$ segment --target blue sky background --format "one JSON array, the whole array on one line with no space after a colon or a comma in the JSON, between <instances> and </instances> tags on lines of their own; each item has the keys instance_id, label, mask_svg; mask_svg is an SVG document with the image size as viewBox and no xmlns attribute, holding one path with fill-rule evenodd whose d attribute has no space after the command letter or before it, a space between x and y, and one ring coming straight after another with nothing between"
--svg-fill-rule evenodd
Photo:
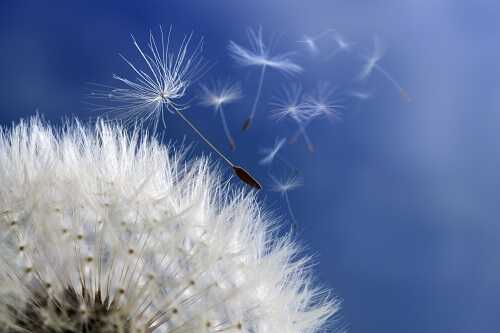
<instances>
[{"instance_id":1,"label":"blue sky background","mask_svg":"<svg viewBox=\"0 0 500 333\"><path fill-rule=\"evenodd\" d=\"M281 176L283 168L258 166L258 148L272 145L276 136L289 136L294 130L293 124L278 124L269 119L269 102L283 84L293 81L310 88L319 80L327 80L338 87L345 105L344 122L317 121L308 128L318 151L310 155L302 141L285 147L282 155L292 161L301 172L305 186L289 194L299 224L298 235L319 263L316 268L318 279L343 299L343 320L352 332L491 332L500 329L500 229L498 221L500 215L499 144L500 135L499 58L500 5L494 1L415 0L325 1L266 0L252 1L41 1L1 0L0 7L0 121L4 125L34 114L36 108L48 120L58 122L64 117L76 116L86 120L92 115L85 104L90 82L114 85L112 73L129 76L130 72L118 53L137 59L130 37L131 33L144 42L149 29L173 25L175 40L192 31L206 40L205 57L215 65L204 79L229 77L243 82L245 98L226 110L239 147L230 156L250 170L267 185L269 172ZM228 55L227 46L229 39L246 45L245 28L263 26L265 36L277 35L277 50L297 52L295 59L306 69L304 74L290 79L269 70L254 125L246 134L239 130L250 108L257 84L259 70L237 67ZM343 54L326 61L313 58L296 42L304 33L314 35L332 27L356 43L356 52L370 51L373 35L377 34L388 48L380 64L398 79L412 97L413 103L404 102L390 83L376 73L362 85L352 81L363 65L354 54ZM210 111L195 104L186 113L219 147L227 148L219 119ZM196 143L194 153L209 153L207 148L175 115L168 115L165 138ZM269 208L288 218L284 203L277 194L265 190L260 194ZM346 95L354 89L373 91L373 98L360 103Z\"/></svg>"}]
</instances>

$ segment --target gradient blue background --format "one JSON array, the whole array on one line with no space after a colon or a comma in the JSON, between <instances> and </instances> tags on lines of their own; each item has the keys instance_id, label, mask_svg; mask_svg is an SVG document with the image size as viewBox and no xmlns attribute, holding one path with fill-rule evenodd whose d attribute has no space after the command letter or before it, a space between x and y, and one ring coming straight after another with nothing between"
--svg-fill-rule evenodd
<instances>
[{"instance_id":1,"label":"gradient blue background","mask_svg":"<svg viewBox=\"0 0 500 333\"><path fill-rule=\"evenodd\" d=\"M227 43L231 39L246 45L245 28L262 25L268 36L276 32L279 37L278 50L297 50L297 60L307 71L296 79L309 86L317 80L328 80L347 93L361 64L354 56L339 56L328 62L315 61L301 50L297 41L303 33L316 34L328 28L335 28L357 44L359 50L370 50L372 35L378 34L388 47L381 64L393 74L413 97L413 104L404 103L390 84L376 74L365 85L376 95L359 106L347 98L344 121L333 125L328 122L316 122L309 128L318 152L309 155L302 142L286 147L284 155L296 164L303 176L304 186L289 195L299 222L299 236L307 247L307 253L316 254L318 278L343 299L343 320L352 332L494 332L500 330L500 284L499 169L500 165L499 58L500 5L495 1L414 0L322 1L263 0L259 1L43 1L1 0L0 8L0 123L6 124L34 114L36 108L47 119L55 122L74 115L87 120L90 115L85 105L89 82L112 84L111 73L130 74L118 56L119 52L137 60L129 33L144 41L150 28L173 25L177 36L193 31L206 39L206 55L215 65L206 77L231 77L244 82L245 100L226 111L239 144L237 152L230 155L265 181L269 172L280 172L258 166L258 148L272 144L276 135L289 135L294 127L275 123L268 118L270 98L287 79L269 70L254 128L243 134L238 131L250 107L257 82L257 70L236 67L227 54ZM195 105L186 113L221 147L227 147L219 120L208 110ZM197 141L191 131L176 116L169 116L165 135L167 139ZM288 217L279 195L264 190L262 196L269 208ZM195 148L196 153L209 152L200 142Z\"/></svg>"}]
</instances>

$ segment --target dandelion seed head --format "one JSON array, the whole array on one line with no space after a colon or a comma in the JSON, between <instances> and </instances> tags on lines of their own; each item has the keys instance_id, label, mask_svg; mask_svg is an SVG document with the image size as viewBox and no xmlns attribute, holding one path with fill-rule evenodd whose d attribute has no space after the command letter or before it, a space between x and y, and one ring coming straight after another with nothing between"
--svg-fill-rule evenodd
<instances>
[{"instance_id":1,"label":"dandelion seed head","mask_svg":"<svg viewBox=\"0 0 500 333\"><path fill-rule=\"evenodd\" d=\"M290 84L283 87L278 95L274 96L273 100L270 104L271 108L272 118L278 120L290 118L299 123L309 120L317 116L317 112L311 108L308 107L303 101L303 87L299 84Z\"/></svg>"},{"instance_id":2,"label":"dandelion seed head","mask_svg":"<svg viewBox=\"0 0 500 333\"><path fill-rule=\"evenodd\" d=\"M277 137L275 140L274 146L270 148L264 148L260 150L260 154L265 155L259 162L259 164L263 165L267 165L272 163L277 155L284 145L286 141L286 138L278 139Z\"/></svg>"},{"instance_id":3,"label":"dandelion seed head","mask_svg":"<svg viewBox=\"0 0 500 333\"><path fill-rule=\"evenodd\" d=\"M130 131L108 123L98 122L95 129L75 123L57 130L35 119L0 131L0 282L0 327L7 332L67 333L90 332L130 333L215 332L318 332L338 309L338 302L326 292L313 286L309 259L298 255L297 245L288 237L276 239L270 218L262 209L253 194L233 188L222 182L206 158L186 161L182 152L163 146L137 129ZM290 190L294 186L287 182L281 189Z\"/></svg>"},{"instance_id":4,"label":"dandelion seed head","mask_svg":"<svg viewBox=\"0 0 500 333\"><path fill-rule=\"evenodd\" d=\"M235 82L227 81L216 81L209 85L201 85L202 92L200 98L201 104L208 107L212 107L217 111L225 104L229 104L234 102L242 98L242 92L240 84Z\"/></svg>"},{"instance_id":5,"label":"dandelion seed head","mask_svg":"<svg viewBox=\"0 0 500 333\"><path fill-rule=\"evenodd\" d=\"M92 97L101 101L106 98L105 105L97 105L97 111L106 111L128 123L138 120L148 123L153 121L155 128L159 120L163 119L165 111L172 112L185 109L189 106L184 99L186 95L188 88L202 76L208 66L202 56L203 44L203 38L197 43L193 41L193 34L185 35L178 48L174 48L171 41L172 33L171 27L166 35L160 26L159 41L150 30L147 46L141 46L132 35L132 40L143 64L135 64L125 56L120 55L128 66L135 77L131 78L115 74L112 76L121 85L114 87L102 86L104 90L95 92Z\"/></svg>"},{"instance_id":6,"label":"dandelion seed head","mask_svg":"<svg viewBox=\"0 0 500 333\"><path fill-rule=\"evenodd\" d=\"M336 30L331 30L331 34L330 35L337 46L334 49L326 58L327 59L334 57L336 55L341 52L346 52L351 50L355 44L355 43L348 40Z\"/></svg>"},{"instance_id":7,"label":"dandelion seed head","mask_svg":"<svg viewBox=\"0 0 500 333\"><path fill-rule=\"evenodd\" d=\"M364 80L368 78L371 74L382 58L384 54L384 49L381 42L379 37L375 35L373 39L373 48L371 56L363 57L365 61L364 65L357 78L359 80Z\"/></svg>"},{"instance_id":8,"label":"dandelion seed head","mask_svg":"<svg viewBox=\"0 0 500 333\"><path fill-rule=\"evenodd\" d=\"M307 45L308 47L312 49L316 49L317 47L314 38L306 35L304 35L304 39L297 42L302 43L303 43Z\"/></svg>"},{"instance_id":9,"label":"dandelion seed head","mask_svg":"<svg viewBox=\"0 0 500 333\"><path fill-rule=\"evenodd\" d=\"M314 55L318 53L319 51L319 49L315 38L307 35L304 35L302 39L296 42L303 44L305 48L306 48Z\"/></svg>"},{"instance_id":10,"label":"dandelion seed head","mask_svg":"<svg viewBox=\"0 0 500 333\"><path fill-rule=\"evenodd\" d=\"M334 31L332 36L337 45L339 49L343 50L347 50L351 48L355 44L351 42L350 42L343 36L337 31Z\"/></svg>"},{"instance_id":11,"label":"dandelion seed head","mask_svg":"<svg viewBox=\"0 0 500 333\"><path fill-rule=\"evenodd\" d=\"M349 92L349 95L357 99L361 100L365 100L369 99L373 97L373 92L367 91L353 91Z\"/></svg>"},{"instance_id":12,"label":"dandelion seed head","mask_svg":"<svg viewBox=\"0 0 500 333\"><path fill-rule=\"evenodd\" d=\"M275 178L277 177L271 175L270 177L273 182L273 184L271 188L272 191L277 192L283 194L291 191L303 185L303 183L300 177L296 175L290 175L280 178Z\"/></svg>"},{"instance_id":13,"label":"dandelion seed head","mask_svg":"<svg viewBox=\"0 0 500 333\"><path fill-rule=\"evenodd\" d=\"M249 29L247 31L247 35L250 46L250 48L246 48L230 40L228 48L233 59L241 66L263 66L275 69L288 74L294 74L302 72L302 67L291 60L292 53L272 54L272 47L268 47L264 44L262 32L262 28L260 26L257 30Z\"/></svg>"},{"instance_id":14,"label":"dandelion seed head","mask_svg":"<svg viewBox=\"0 0 500 333\"><path fill-rule=\"evenodd\" d=\"M317 84L316 89L311 92L304 97L304 108L309 110L310 113L314 114L318 117L321 116L325 116L331 119L335 119L337 120L341 119L341 110L343 106L336 97L336 89L327 82L321 82Z\"/></svg>"},{"instance_id":15,"label":"dandelion seed head","mask_svg":"<svg viewBox=\"0 0 500 333\"><path fill-rule=\"evenodd\" d=\"M331 29L327 29L319 33L314 36L309 36L311 35L304 34L302 39L298 41L297 42L304 45L304 46L312 55L316 55L319 53L320 49L318 41L319 41L329 36L333 35L334 39L337 33L335 30Z\"/></svg>"}]
</instances>

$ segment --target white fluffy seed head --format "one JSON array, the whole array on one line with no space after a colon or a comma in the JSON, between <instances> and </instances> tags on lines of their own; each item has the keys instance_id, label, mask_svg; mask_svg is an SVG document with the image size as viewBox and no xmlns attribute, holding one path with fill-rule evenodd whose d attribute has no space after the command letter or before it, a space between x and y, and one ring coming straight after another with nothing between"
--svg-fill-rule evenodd
<instances>
[{"instance_id":1,"label":"white fluffy seed head","mask_svg":"<svg viewBox=\"0 0 500 333\"><path fill-rule=\"evenodd\" d=\"M296 245L289 236L277 239L272 222L262 210L253 195L223 184L205 158L186 162L182 153L161 145L138 130L129 131L99 122L95 129L76 124L56 130L34 119L0 132L0 279L0 328L12 332L166 332L251 332L255 333L298 332L317 332L338 309L338 302L327 293L313 286L309 259L299 256Z\"/></svg>"}]
</instances>

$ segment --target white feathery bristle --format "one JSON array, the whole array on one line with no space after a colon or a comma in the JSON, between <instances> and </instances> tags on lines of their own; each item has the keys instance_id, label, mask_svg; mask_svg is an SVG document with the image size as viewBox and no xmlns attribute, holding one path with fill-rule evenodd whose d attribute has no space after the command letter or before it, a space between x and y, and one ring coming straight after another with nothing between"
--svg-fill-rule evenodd
<instances>
[{"instance_id":1,"label":"white feathery bristle","mask_svg":"<svg viewBox=\"0 0 500 333\"><path fill-rule=\"evenodd\" d=\"M255 333L318 332L338 309L338 301L322 289L313 286L310 259L299 255L297 246L289 236L277 237L273 221L263 211L254 194L233 188L222 181L207 159L185 160L185 154L162 145L139 130L128 131L118 126L98 122L95 129L76 123L57 131L36 118L0 132L0 276L0 332L157 332L251 332Z\"/></svg>"},{"instance_id":2,"label":"white feathery bristle","mask_svg":"<svg viewBox=\"0 0 500 333\"><path fill-rule=\"evenodd\" d=\"M266 66L291 75L300 73L304 70L302 67L291 60L291 52L271 55L271 46L266 46L264 43L262 29L260 26L257 30L249 29L248 28L247 35L250 48L246 48L233 41L229 41L228 49L232 58L241 66Z\"/></svg>"}]
</instances>

